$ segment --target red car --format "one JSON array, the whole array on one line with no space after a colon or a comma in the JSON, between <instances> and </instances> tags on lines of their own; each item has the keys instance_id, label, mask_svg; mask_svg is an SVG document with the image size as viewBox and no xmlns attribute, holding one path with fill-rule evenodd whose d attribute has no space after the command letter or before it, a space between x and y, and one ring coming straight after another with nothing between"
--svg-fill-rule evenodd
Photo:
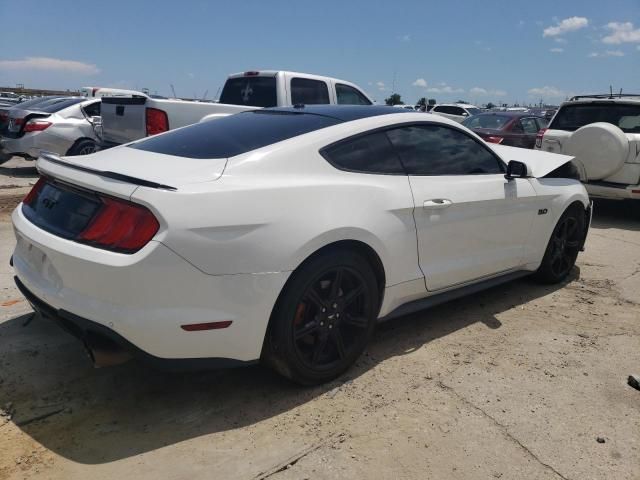
<instances>
[{"instance_id":1,"label":"red car","mask_svg":"<svg viewBox=\"0 0 640 480\"><path fill-rule=\"evenodd\" d=\"M524 148L533 149L535 144L537 132L541 129L547 127L548 120L543 117L528 113L516 112L486 112L468 118L462 122L463 125L472 130L487 142Z\"/></svg>"}]
</instances>

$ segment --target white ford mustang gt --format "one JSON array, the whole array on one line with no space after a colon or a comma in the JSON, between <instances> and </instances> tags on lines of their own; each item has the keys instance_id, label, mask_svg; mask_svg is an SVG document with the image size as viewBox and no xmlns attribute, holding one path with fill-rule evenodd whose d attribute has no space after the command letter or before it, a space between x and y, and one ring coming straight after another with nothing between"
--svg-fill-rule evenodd
<instances>
[{"instance_id":1,"label":"white ford mustang gt","mask_svg":"<svg viewBox=\"0 0 640 480\"><path fill-rule=\"evenodd\" d=\"M572 177L571 157L487 144L460 124L441 117L383 107L310 106L251 111L195 125L80 158L44 155L37 161L41 179L12 215L18 243L12 258L18 286L37 311L56 321L84 342L97 365L117 362L132 354L162 365L200 367L242 364L262 359L286 376L302 384L322 383L343 373L362 352L378 319L387 319L530 273L547 282L561 282L572 268L587 236L591 209L584 187Z\"/></svg>"}]
</instances>

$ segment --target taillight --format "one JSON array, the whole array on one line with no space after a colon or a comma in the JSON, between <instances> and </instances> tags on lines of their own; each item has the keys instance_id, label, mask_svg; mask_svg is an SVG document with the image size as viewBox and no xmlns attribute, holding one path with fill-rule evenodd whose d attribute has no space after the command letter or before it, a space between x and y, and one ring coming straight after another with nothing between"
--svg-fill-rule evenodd
<instances>
[{"instance_id":1,"label":"taillight","mask_svg":"<svg viewBox=\"0 0 640 480\"><path fill-rule=\"evenodd\" d=\"M486 142L490 143L501 144L504 139L503 137L495 136L488 136L484 138Z\"/></svg>"},{"instance_id":2,"label":"taillight","mask_svg":"<svg viewBox=\"0 0 640 480\"><path fill-rule=\"evenodd\" d=\"M147 136L158 134L169 130L169 124L167 114L165 111L159 109L151 108L146 108L146 130Z\"/></svg>"},{"instance_id":3,"label":"taillight","mask_svg":"<svg viewBox=\"0 0 640 480\"><path fill-rule=\"evenodd\" d=\"M38 195L45 183L44 177L40 177L26 196L23 200L23 203L27 205L32 206Z\"/></svg>"},{"instance_id":4,"label":"taillight","mask_svg":"<svg viewBox=\"0 0 640 480\"><path fill-rule=\"evenodd\" d=\"M26 133L28 132L43 131L53 124L50 122L35 120L29 120L25 125L22 131Z\"/></svg>"},{"instance_id":5,"label":"taillight","mask_svg":"<svg viewBox=\"0 0 640 480\"><path fill-rule=\"evenodd\" d=\"M121 252L132 253L139 250L147 244L159 230L159 224L153 213L143 206L125 201L104 197L100 199L103 205L88 225L78 236L76 240L100 248Z\"/></svg>"},{"instance_id":6,"label":"taillight","mask_svg":"<svg viewBox=\"0 0 640 480\"><path fill-rule=\"evenodd\" d=\"M539 130L536 136L536 141L535 145L537 148L541 148L542 146L542 140L545 133L548 129L547 128L543 128Z\"/></svg>"}]
</instances>

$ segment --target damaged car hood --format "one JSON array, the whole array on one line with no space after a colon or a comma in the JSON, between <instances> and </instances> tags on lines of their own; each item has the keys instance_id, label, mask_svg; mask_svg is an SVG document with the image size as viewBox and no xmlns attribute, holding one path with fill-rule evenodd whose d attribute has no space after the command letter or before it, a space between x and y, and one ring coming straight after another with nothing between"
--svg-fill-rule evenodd
<instances>
[{"instance_id":1,"label":"damaged car hood","mask_svg":"<svg viewBox=\"0 0 640 480\"><path fill-rule=\"evenodd\" d=\"M511 160L516 160L526 164L533 177L537 178L541 178L545 176L561 166L571 161L574 157L566 155L558 154L537 150L532 150L515 147L492 144L487 145L507 163Z\"/></svg>"}]
</instances>

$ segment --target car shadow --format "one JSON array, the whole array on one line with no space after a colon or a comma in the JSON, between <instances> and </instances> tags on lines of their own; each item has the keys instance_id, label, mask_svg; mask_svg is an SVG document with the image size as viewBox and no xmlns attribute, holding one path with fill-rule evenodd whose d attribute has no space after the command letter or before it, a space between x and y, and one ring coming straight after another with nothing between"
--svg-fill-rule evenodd
<instances>
[{"instance_id":1,"label":"car shadow","mask_svg":"<svg viewBox=\"0 0 640 480\"><path fill-rule=\"evenodd\" d=\"M0 175L11 177L19 178L38 177L38 171L35 166L35 162L33 162L33 166L26 166L12 167L0 166Z\"/></svg>"},{"instance_id":2,"label":"car shadow","mask_svg":"<svg viewBox=\"0 0 640 480\"><path fill-rule=\"evenodd\" d=\"M126 458L203 435L249 426L291 410L363 374L375 366L391 358L408 354L434 341L478 322L493 330L502 327L497 316L503 312L553 292L579 277L577 266L565 283L551 286L539 285L526 277L434 308L395 319L380 325L366 352L349 371L336 381L321 386L305 388L293 384L259 365L231 370L181 374L158 372L138 362L102 369L92 369L78 342L47 320L37 318L29 327L22 326L29 316L22 316L0 324L0 341L3 346L0 356L0 405L14 412L11 421L37 442L59 455L83 464L99 464Z\"/></svg>"},{"instance_id":3,"label":"car shadow","mask_svg":"<svg viewBox=\"0 0 640 480\"><path fill-rule=\"evenodd\" d=\"M640 200L628 200L622 201L599 199L594 199L594 205L592 223L592 228L605 229L613 228L636 231L640 231Z\"/></svg>"}]
</instances>

